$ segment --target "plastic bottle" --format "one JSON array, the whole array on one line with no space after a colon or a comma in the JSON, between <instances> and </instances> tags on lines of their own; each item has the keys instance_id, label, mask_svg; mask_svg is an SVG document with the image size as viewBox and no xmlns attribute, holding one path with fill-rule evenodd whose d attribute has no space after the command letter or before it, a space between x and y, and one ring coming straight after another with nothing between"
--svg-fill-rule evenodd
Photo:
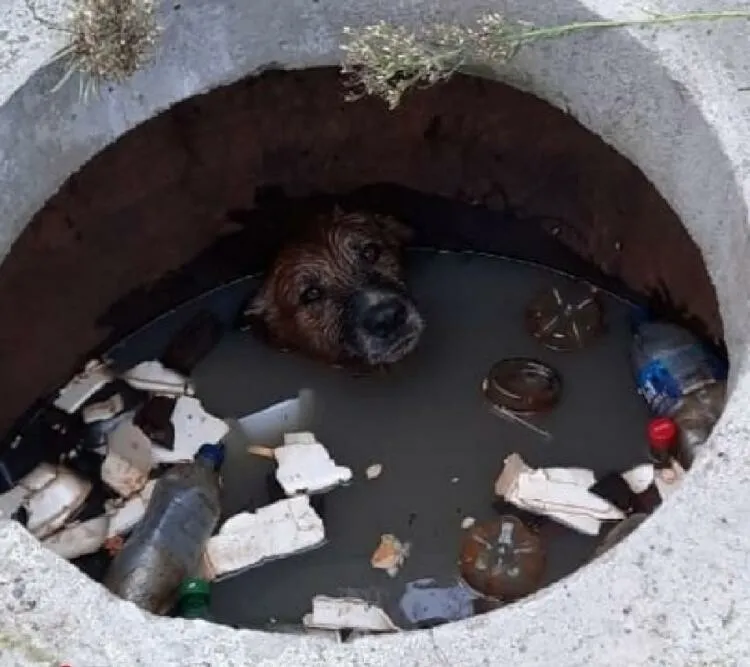
<instances>
[{"instance_id":1,"label":"plastic bottle","mask_svg":"<svg viewBox=\"0 0 750 667\"><path fill-rule=\"evenodd\" d=\"M679 452L679 461L685 469L689 468L693 461L697 450L708 438L724 407L726 398L726 382L720 381L700 389L685 397L672 413L672 417L678 426Z\"/></svg>"},{"instance_id":2,"label":"plastic bottle","mask_svg":"<svg viewBox=\"0 0 750 667\"><path fill-rule=\"evenodd\" d=\"M670 323L644 320L642 316L635 324L632 351L632 362L638 390L656 416L673 418L677 424L682 466L689 466L697 446L706 440L723 409L727 365L694 335L683 328Z\"/></svg>"},{"instance_id":3,"label":"plastic bottle","mask_svg":"<svg viewBox=\"0 0 750 667\"><path fill-rule=\"evenodd\" d=\"M202 445L192 462L179 463L170 468L156 484L144 517L135 529L111 564L103 583L110 591L152 613L164 614L174 607L181 582L197 573L205 545L215 528L220 514L220 484L218 471L223 463L224 453L223 445Z\"/></svg>"},{"instance_id":4,"label":"plastic bottle","mask_svg":"<svg viewBox=\"0 0 750 667\"><path fill-rule=\"evenodd\" d=\"M196 577L190 577L182 582L179 588L178 595L177 611L179 616L188 619L196 619L211 620L211 616L209 610L211 591L210 584L207 580Z\"/></svg>"}]
</instances>

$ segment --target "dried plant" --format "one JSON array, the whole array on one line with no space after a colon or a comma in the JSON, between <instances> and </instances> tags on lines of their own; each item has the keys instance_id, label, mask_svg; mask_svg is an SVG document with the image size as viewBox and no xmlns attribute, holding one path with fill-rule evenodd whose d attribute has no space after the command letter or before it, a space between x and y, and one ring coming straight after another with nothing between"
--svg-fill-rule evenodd
<instances>
[{"instance_id":1,"label":"dried plant","mask_svg":"<svg viewBox=\"0 0 750 667\"><path fill-rule=\"evenodd\" d=\"M615 21L589 21L539 28L525 22L511 22L499 13L486 14L479 18L473 26L435 24L423 27L417 31L382 21L359 29L345 28L344 56L341 68L348 91L347 99L354 100L370 95L383 99L391 110L399 105L405 93L412 88L429 86L448 79L457 71L473 62L500 66L513 58L522 46L540 40L560 37L577 32L600 29L672 24L694 21L712 21L724 19L750 19L750 11L735 10L731 11L699 12L672 15L650 14L647 18Z\"/></svg>"},{"instance_id":2,"label":"dried plant","mask_svg":"<svg viewBox=\"0 0 750 667\"><path fill-rule=\"evenodd\" d=\"M37 20L52 29L66 33L66 44L52 58L50 62L62 61L65 65L65 73L52 91L58 90L74 73L79 75L81 96L85 101L91 93L97 93L103 85L122 82L147 65L153 58L161 30L156 18L156 0L72 0L69 14L62 23L39 17L31 0L27 0L30 11Z\"/></svg>"}]
</instances>

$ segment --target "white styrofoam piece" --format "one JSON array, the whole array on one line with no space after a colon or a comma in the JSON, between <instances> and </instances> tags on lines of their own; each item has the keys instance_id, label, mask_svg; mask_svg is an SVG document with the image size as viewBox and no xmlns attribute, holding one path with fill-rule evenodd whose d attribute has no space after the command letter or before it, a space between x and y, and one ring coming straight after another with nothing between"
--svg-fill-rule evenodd
<instances>
[{"instance_id":1,"label":"white styrofoam piece","mask_svg":"<svg viewBox=\"0 0 750 667\"><path fill-rule=\"evenodd\" d=\"M653 464L647 463L635 467L621 474L621 476L628 485L634 494L639 494L645 492L651 485L654 481L655 472Z\"/></svg>"},{"instance_id":2,"label":"white styrofoam piece","mask_svg":"<svg viewBox=\"0 0 750 667\"><path fill-rule=\"evenodd\" d=\"M322 595L318 595L313 598L312 605L312 613L303 616L303 625L308 628L332 630L340 630L349 629L370 632L391 632L400 630L381 608L366 601L356 598L336 598Z\"/></svg>"},{"instance_id":3,"label":"white styrofoam piece","mask_svg":"<svg viewBox=\"0 0 750 667\"><path fill-rule=\"evenodd\" d=\"M275 449L274 454L278 464L275 476L288 497L302 492L310 493L323 492L352 479L353 474L350 468L336 465L324 446L316 440L311 432L300 432L284 434L284 445Z\"/></svg>"},{"instance_id":4,"label":"white styrofoam piece","mask_svg":"<svg viewBox=\"0 0 750 667\"><path fill-rule=\"evenodd\" d=\"M160 463L173 463L192 459L202 444L216 444L229 432L229 426L225 421L212 415L205 410L197 398L189 396L183 396L177 399L170 419L174 427L175 435L173 449L169 450L154 444L152 448L153 458Z\"/></svg>"},{"instance_id":5,"label":"white styrofoam piece","mask_svg":"<svg viewBox=\"0 0 750 667\"><path fill-rule=\"evenodd\" d=\"M101 474L102 480L119 494L124 497L128 497L139 491L145 486L150 472L154 465L151 442L141 429L134 425L132 421L128 420L123 422L109 435L107 455L102 465Z\"/></svg>"},{"instance_id":6,"label":"white styrofoam piece","mask_svg":"<svg viewBox=\"0 0 750 667\"><path fill-rule=\"evenodd\" d=\"M254 445L277 446L282 444L284 434L291 432L303 432L312 428L313 400L313 391L304 389L299 392L298 397L277 403L257 412L244 416L237 421L249 444Z\"/></svg>"},{"instance_id":7,"label":"white styrofoam piece","mask_svg":"<svg viewBox=\"0 0 750 667\"><path fill-rule=\"evenodd\" d=\"M546 515L552 519L588 535L598 535L602 520L619 520L625 517L623 512L602 498L588 491L588 487L592 485L593 473L589 476L581 469L570 469L569 474L564 474L564 469L554 468L551 480L546 469L541 468L535 470L526 465L518 454L513 454L506 458L505 466L495 485L496 493L520 508L536 513Z\"/></svg>"},{"instance_id":8,"label":"white styrofoam piece","mask_svg":"<svg viewBox=\"0 0 750 667\"><path fill-rule=\"evenodd\" d=\"M586 487L570 483L554 482L548 479L543 468L531 473L523 473L519 477L516 489L516 497L524 504L526 508L538 513L544 513L561 522L590 535L597 535L600 527L599 522L605 520L618 520L624 518L624 513L602 498L588 491Z\"/></svg>"},{"instance_id":9,"label":"white styrofoam piece","mask_svg":"<svg viewBox=\"0 0 750 667\"><path fill-rule=\"evenodd\" d=\"M26 489L30 492L37 492L55 480L58 474L58 470L56 466L52 464L44 462L39 465L33 470L20 480L18 485Z\"/></svg>"},{"instance_id":10,"label":"white styrofoam piece","mask_svg":"<svg viewBox=\"0 0 750 667\"><path fill-rule=\"evenodd\" d=\"M143 518L155 486L157 480L149 480L140 492L131 497L121 505L113 509L109 514L109 523L106 537L108 538L127 533Z\"/></svg>"},{"instance_id":11,"label":"white styrofoam piece","mask_svg":"<svg viewBox=\"0 0 750 667\"><path fill-rule=\"evenodd\" d=\"M69 560L97 552L109 538L127 533L143 518L156 480L150 480L141 492L118 506L109 508L105 513L86 521L69 525L42 540L43 545L60 556Z\"/></svg>"},{"instance_id":12,"label":"white styrofoam piece","mask_svg":"<svg viewBox=\"0 0 750 667\"><path fill-rule=\"evenodd\" d=\"M125 372L122 377L131 387L158 395L175 396L192 395L194 389L188 378L173 370L166 368L159 360L143 361Z\"/></svg>"},{"instance_id":13,"label":"white styrofoam piece","mask_svg":"<svg viewBox=\"0 0 750 667\"><path fill-rule=\"evenodd\" d=\"M113 418L123 411L125 406L123 398L120 394L114 394L108 399L85 407L82 411L82 416L84 423L90 424L96 422L108 420Z\"/></svg>"},{"instance_id":14,"label":"white styrofoam piece","mask_svg":"<svg viewBox=\"0 0 750 667\"><path fill-rule=\"evenodd\" d=\"M382 474L383 468L382 464L376 463L367 467L365 471L365 475L368 480L373 480L377 478Z\"/></svg>"},{"instance_id":15,"label":"white styrofoam piece","mask_svg":"<svg viewBox=\"0 0 750 667\"><path fill-rule=\"evenodd\" d=\"M286 557L322 545L325 541L325 532L323 522L312 507L307 496L298 495L261 508L254 513L243 512L229 518L217 534L209 539L204 553L203 566L205 576L211 580L218 580L232 576L270 560Z\"/></svg>"},{"instance_id":16,"label":"white styrofoam piece","mask_svg":"<svg viewBox=\"0 0 750 667\"><path fill-rule=\"evenodd\" d=\"M587 488L593 486L596 482L596 476L592 470L583 468L565 468L555 467L553 468L544 468L544 475L551 482L563 484L572 484Z\"/></svg>"},{"instance_id":17,"label":"white styrofoam piece","mask_svg":"<svg viewBox=\"0 0 750 667\"><path fill-rule=\"evenodd\" d=\"M0 496L0 517L5 518L10 518L18 509L33 493L38 491L53 481L57 474L57 468L53 465L45 462L38 466L23 478L11 489Z\"/></svg>"},{"instance_id":18,"label":"white styrofoam piece","mask_svg":"<svg viewBox=\"0 0 750 667\"><path fill-rule=\"evenodd\" d=\"M134 465L129 461L117 454L109 452L102 465L101 472L101 479L111 488L121 496L127 498L141 490L148 481L149 470L145 470Z\"/></svg>"},{"instance_id":19,"label":"white styrofoam piece","mask_svg":"<svg viewBox=\"0 0 750 667\"><path fill-rule=\"evenodd\" d=\"M53 404L58 408L71 414L76 412L88 399L107 384L114 379L113 373L102 361L92 360L87 363L82 372L78 374L66 385L60 390Z\"/></svg>"},{"instance_id":20,"label":"white styrofoam piece","mask_svg":"<svg viewBox=\"0 0 750 667\"><path fill-rule=\"evenodd\" d=\"M41 541L42 545L67 560L98 552L107 537L109 520L106 515L101 515L86 521L70 525Z\"/></svg>"},{"instance_id":21,"label":"white styrofoam piece","mask_svg":"<svg viewBox=\"0 0 750 667\"><path fill-rule=\"evenodd\" d=\"M91 482L79 478L71 471L58 465L55 479L39 490L31 494L26 502L28 513L27 529L38 538L42 539L58 530L68 519L72 514L80 508L91 490L92 486Z\"/></svg>"},{"instance_id":22,"label":"white styrofoam piece","mask_svg":"<svg viewBox=\"0 0 750 667\"><path fill-rule=\"evenodd\" d=\"M9 519L24 502L29 495L29 491L21 486L17 485L0 496L0 518L5 519Z\"/></svg>"}]
</instances>

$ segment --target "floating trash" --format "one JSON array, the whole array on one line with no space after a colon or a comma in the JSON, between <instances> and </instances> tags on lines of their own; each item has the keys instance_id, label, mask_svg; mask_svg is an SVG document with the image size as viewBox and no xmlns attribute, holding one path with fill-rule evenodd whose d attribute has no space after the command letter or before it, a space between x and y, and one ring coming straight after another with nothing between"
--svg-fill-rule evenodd
<instances>
[{"instance_id":1,"label":"floating trash","mask_svg":"<svg viewBox=\"0 0 750 667\"><path fill-rule=\"evenodd\" d=\"M546 557L540 538L529 530L517 517L506 515L496 520L477 524L468 530L463 539L459 559L459 566L462 578L477 593L499 601L511 602L525 596L537 590L541 584L546 564Z\"/></svg>"},{"instance_id":2,"label":"floating trash","mask_svg":"<svg viewBox=\"0 0 750 667\"><path fill-rule=\"evenodd\" d=\"M569 351L584 348L600 336L604 330L603 310L596 291L589 286L579 283L570 283L563 286L555 286L540 293L526 307L525 322L528 332L545 347L559 351Z\"/></svg>"}]
</instances>

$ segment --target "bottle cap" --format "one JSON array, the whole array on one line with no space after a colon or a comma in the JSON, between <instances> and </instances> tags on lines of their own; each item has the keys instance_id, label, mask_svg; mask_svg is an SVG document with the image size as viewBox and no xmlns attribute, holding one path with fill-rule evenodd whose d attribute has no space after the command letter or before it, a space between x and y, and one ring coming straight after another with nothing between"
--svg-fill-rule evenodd
<instances>
[{"instance_id":1,"label":"bottle cap","mask_svg":"<svg viewBox=\"0 0 750 667\"><path fill-rule=\"evenodd\" d=\"M200 578L186 578L180 585L178 594L180 599L190 596L190 597L197 596L207 599L210 597L211 588L210 584L207 580Z\"/></svg>"},{"instance_id":2,"label":"bottle cap","mask_svg":"<svg viewBox=\"0 0 750 667\"><path fill-rule=\"evenodd\" d=\"M670 448L674 443L677 436L677 427L675 422L671 419L666 417L652 419L648 425L648 437L651 447L658 450L665 450Z\"/></svg>"},{"instance_id":3,"label":"bottle cap","mask_svg":"<svg viewBox=\"0 0 750 667\"><path fill-rule=\"evenodd\" d=\"M215 470L219 469L223 463L225 454L225 449L223 444L220 443L216 444L203 444L198 450L195 456L195 460L202 459L209 461L213 466Z\"/></svg>"}]
</instances>

